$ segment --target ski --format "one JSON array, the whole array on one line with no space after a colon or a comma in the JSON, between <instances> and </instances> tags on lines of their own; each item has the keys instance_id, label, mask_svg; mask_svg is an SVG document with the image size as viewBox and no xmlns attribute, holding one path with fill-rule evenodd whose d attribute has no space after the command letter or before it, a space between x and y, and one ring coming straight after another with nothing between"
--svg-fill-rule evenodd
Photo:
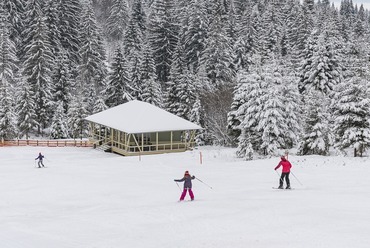
<instances>
[{"instance_id":1,"label":"ski","mask_svg":"<svg viewBox=\"0 0 370 248\"><path fill-rule=\"evenodd\" d=\"M285 189L287 188L282 188L272 187L272 189L283 190L293 190L293 188Z\"/></svg>"}]
</instances>

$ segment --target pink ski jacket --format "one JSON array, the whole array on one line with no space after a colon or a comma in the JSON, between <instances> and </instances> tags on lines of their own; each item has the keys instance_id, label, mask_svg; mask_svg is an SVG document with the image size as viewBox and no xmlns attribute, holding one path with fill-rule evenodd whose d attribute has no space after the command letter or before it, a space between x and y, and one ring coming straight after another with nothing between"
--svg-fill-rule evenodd
<instances>
[{"instance_id":1,"label":"pink ski jacket","mask_svg":"<svg viewBox=\"0 0 370 248\"><path fill-rule=\"evenodd\" d=\"M279 163L275 168L275 170L279 168L281 165L282 167L282 173L286 173L290 172L290 170L292 166L290 162L283 157L281 157L281 161Z\"/></svg>"}]
</instances>

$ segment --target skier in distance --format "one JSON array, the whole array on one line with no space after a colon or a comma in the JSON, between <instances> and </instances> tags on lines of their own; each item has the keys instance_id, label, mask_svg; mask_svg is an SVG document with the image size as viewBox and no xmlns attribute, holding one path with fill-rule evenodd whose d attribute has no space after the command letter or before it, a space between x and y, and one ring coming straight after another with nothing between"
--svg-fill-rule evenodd
<instances>
[{"instance_id":1,"label":"skier in distance","mask_svg":"<svg viewBox=\"0 0 370 248\"><path fill-rule=\"evenodd\" d=\"M41 168L40 164L41 165L43 166L41 167L45 167L43 163L43 159L44 157L41 153L41 151L38 156L35 160L39 159L37 160L39 160L38 163L38 167Z\"/></svg>"},{"instance_id":2,"label":"skier in distance","mask_svg":"<svg viewBox=\"0 0 370 248\"><path fill-rule=\"evenodd\" d=\"M281 165L282 167L282 171L281 176L279 182L279 189L283 189L283 185L284 179L285 177L286 185L286 189L291 189L290 184L289 176L291 167L292 167L291 163L283 156L281 156L281 160L277 166L275 168L276 171Z\"/></svg>"},{"instance_id":3,"label":"skier in distance","mask_svg":"<svg viewBox=\"0 0 370 248\"><path fill-rule=\"evenodd\" d=\"M192 202L194 199L194 195L192 189L192 184L191 180L195 179L195 178L194 174L192 177L189 173L189 171L185 171L184 177L181 179L174 179L175 182L184 182L184 188L182 193L180 197L180 201L183 201L187 193L188 190L189 192L189 194Z\"/></svg>"}]
</instances>

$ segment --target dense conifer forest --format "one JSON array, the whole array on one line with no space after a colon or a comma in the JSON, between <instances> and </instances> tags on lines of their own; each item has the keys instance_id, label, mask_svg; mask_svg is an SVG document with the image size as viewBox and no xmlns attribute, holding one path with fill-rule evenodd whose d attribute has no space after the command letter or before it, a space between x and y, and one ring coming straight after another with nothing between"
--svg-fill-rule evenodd
<instances>
[{"instance_id":1,"label":"dense conifer forest","mask_svg":"<svg viewBox=\"0 0 370 248\"><path fill-rule=\"evenodd\" d=\"M328 0L121 0L1 0L0 5L0 134L1 140L33 137L64 138L82 138L87 136L86 116L135 99L148 102L202 126L204 130L197 135L198 144L213 144L238 147L237 156L252 160L253 154L274 155L283 149L297 148L299 154L328 154L330 147L342 152L351 148L356 156L361 156L370 145L369 67L370 63L370 13L361 6L354 5L351 0L343 0L338 9Z\"/></svg>"}]
</instances>

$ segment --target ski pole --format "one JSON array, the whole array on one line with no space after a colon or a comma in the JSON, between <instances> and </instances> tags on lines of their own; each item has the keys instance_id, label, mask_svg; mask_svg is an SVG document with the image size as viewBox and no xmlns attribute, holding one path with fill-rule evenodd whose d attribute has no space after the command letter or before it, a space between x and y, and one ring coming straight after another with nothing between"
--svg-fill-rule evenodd
<instances>
[{"instance_id":1,"label":"ski pole","mask_svg":"<svg viewBox=\"0 0 370 248\"><path fill-rule=\"evenodd\" d=\"M296 178L295 179L300 183L300 185L304 186L303 185L299 180L294 174L291 170L292 175Z\"/></svg>"},{"instance_id":2,"label":"ski pole","mask_svg":"<svg viewBox=\"0 0 370 248\"><path fill-rule=\"evenodd\" d=\"M196 179L207 186L211 189L212 189L212 187L205 183L203 181L196 177L195 179Z\"/></svg>"},{"instance_id":3,"label":"ski pole","mask_svg":"<svg viewBox=\"0 0 370 248\"><path fill-rule=\"evenodd\" d=\"M181 189L178 183L179 182L175 182L177 185L180 191L181 191Z\"/></svg>"},{"instance_id":4,"label":"ski pole","mask_svg":"<svg viewBox=\"0 0 370 248\"><path fill-rule=\"evenodd\" d=\"M279 181L281 185L283 182L283 181L281 177L281 176L277 170L275 170L275 171L280 179Z\"/></svg>"}]
</instances>

